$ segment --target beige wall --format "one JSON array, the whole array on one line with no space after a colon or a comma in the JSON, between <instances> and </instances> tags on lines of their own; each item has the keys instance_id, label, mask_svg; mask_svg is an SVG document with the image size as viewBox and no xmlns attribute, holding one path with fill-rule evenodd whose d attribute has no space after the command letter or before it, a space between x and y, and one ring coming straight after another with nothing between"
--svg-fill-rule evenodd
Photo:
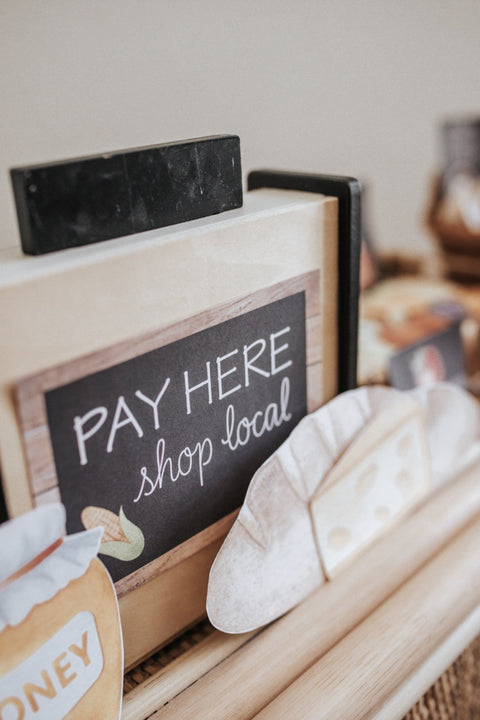
<instances>
[{"instance_id":1,"label":"beige wall","mask_svg":"<svg viewBox=\"0 0 480 720\"><path fill-rule=\"evenodd\" d=\"M430 246L419 224L429 176L441 157L436 126L440 118L461 113L480 113L480 2L476 0L147 0L0 0L1 133L0 138L0 248L19 243L7 168L14 166L222 132L235 132L241 136L244 172L263 166L353 175L369 181L373 235L380 245L424 249Z\"/></svg>"}]
</instances>

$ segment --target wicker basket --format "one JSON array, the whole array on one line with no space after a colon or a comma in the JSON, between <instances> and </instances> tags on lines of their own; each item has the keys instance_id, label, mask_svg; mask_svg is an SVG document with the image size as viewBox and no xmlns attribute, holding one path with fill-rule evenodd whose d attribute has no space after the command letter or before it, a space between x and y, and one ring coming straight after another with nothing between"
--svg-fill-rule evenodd
<instances>
[{"instance_id":1,"label":"wicker basket","mask_svg":"<svg viewBox=\"0 0 480 720\"><path fill-rule=\"evenodd\" d=\"M476 720L480 718L480 636L462 654L435 683L414 707L409 711L404 720Z\"/></svg>"}]
</instances>

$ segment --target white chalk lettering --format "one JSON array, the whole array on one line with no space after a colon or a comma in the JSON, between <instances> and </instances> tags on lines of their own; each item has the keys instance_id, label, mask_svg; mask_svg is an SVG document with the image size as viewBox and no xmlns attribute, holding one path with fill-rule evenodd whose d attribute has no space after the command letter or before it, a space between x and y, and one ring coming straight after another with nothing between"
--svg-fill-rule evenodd
<instances>
[{"instance_id":1,"label":"white chalk lettering","mask_svg":"<svg viewBox=\"0 0 480 720\"><path fill-rule=\"evenodd\" d=\"M288 411L288 406L290 394L290 382L288 377L284 377L281 384L280 397L280 403L273 402L267 405L264 411L257 410L251 419L247 417L242 417L237 423L235 416L235 407L231 404L228 406L226 414L226 428L225 437L220 440L222 444L228 446L233 452L240 446L246 445L250 440L252 435L257 438L262 437L266 432L270 432L276 427L280 427L282 424L291 420L292 416Z\"/></svg>"},{"instance_id":2,"label":"white chalk lettering","mask_svg":"<svg viewBox=\"0 0 480 720\"><path fill-rule=\"evenodd\" d=\"M135 392L136 397L137 397L152 407L154 416L154 426L156 430L160 427L158 410L158 406L170 382L170 378L168 377L154 402L139 390Z\"/></svg>"},{"instance_id":3,"label":"white chalk lettering","mask_svg":"<svg viewBox=\"0 0 480 720\"><path fill-rule=\"evenodd\" d=\"M106 452L111 454L117 431L121 428L127 425L133 425L139 438L143 437L143 431L138 422L125 401L124 396L120 396L118 399L114 417L107 444ZM125 418L121 421L120 419L123 412L125 414Z\"/></svg>"},{"instance_id":4,"label":"white chalk lettering","mask_svg":"<svg viewBox=\"0 0 480 720\"><path fill-rule=\"evenodd\" d=\"M175 482L181 477L186 477L194 471L198 474L200 486L204 486L204 468L211 462L213 455L213 443L208 437L201 442L197 442L193 448L185 447L179 454L175 462L171 457L166 455L166 443L162 437L157 443L156 450L156 477L152 480L148 473L147 467L143 466L140 471L141 477L141 487L134 502L138 502L142 496L147 497L157 490L162 488L164 479Z\"/></svg>"},{"instance_id":5,"label":"white chalk lettering","mask_svg":"<svg viewBox=\"0 0 480 720\"><path fill-rule=\"evenodd\" d=\"M219 399L223 399L223 398L236 392L242 387L240 383L231 388L227 390L223 390L223 379L237 371L237 367L235 365L226 371L222 373L221 365L223 361L234 355L238 353L238 349L236 349L220 357L217 357L216 361L217 367L218 389L218 393Z\"/></svg>"},{"instance_id":6,"label":"white chalk lettering","mask_svg":"<svg viewBox=\"0 0 480 720\"><path fill-rule=\"evenodd\" d=\"M90 439L99 429L104 423L108 414L107 408L101 406L91 410L83 416L76 416L74 419L73 425L76 436L81 465L86 465L88 461L86 449L86 440ZM84 433L84 425L97 415L99 416L97 422L88 430Z\"/></svg>"},{"instance_id":7,"label":"white chalk lettering","mask_svg":"<svg viewBox=\"0 0 480 720\"><path fill-rule=\"evenodd\" d=\"M265 350L266 346L266 342L262 337L249 345L244 345L243 349L244 363L244 367L245 387L249 387L250 383L250 379L249 375L250 371L255 372L264 377L270 377L270 373L267 371L254 365L255 361L258 360ZM261 347L252 359L249 356L250 351L257 346Z\"/></svg>"},{"instance_id":8,"label":"white chalk lettering","mask_svg":"<svg viewBox=\"0 0 480 720\"><path fill-rule=\"evenodd\" d=\"M289 332L290 332L290 327L286 327L281 330L275 333L270 334L270 347L271 367L271 371L272 375L278 374L280 372L286 369L292 365L292 361L291 359L285 362L279 366L276 365L276 356L283 352L289 348L289 344L285 343L279 347L275 347L275 340L279 337Z\"/></svg>"},{"instance_id":9,"label":"white chalk lettering","mask_svg":"<svg viewBox=\"0 0 480 720\"><path fill-rule=\"evenodd\" d=\"M186 400L187 414L191 414L191 408L190 397L191 393L207 385L208 391L208 403L212 405L212 393L211 370L211 364L209 360L206 364L207 372L207 379L192 387L189 386L189 375L188 371L184 371L185 391Z\"/></svg>"}]
</instances>

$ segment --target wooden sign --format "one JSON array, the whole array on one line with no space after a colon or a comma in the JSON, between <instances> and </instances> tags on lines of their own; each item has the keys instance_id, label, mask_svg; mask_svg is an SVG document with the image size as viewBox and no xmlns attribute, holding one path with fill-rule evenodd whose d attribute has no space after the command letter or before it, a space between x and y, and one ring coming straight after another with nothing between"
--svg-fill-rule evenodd
<instances>
[{"instance_id":1,"label":"wooden sign","mask_svg":"<svg viewBox=\"0 0 480 720\"><path fill-rule=\"evenodd\" d=\"M56 489L67 510L67 532L76 532L100 524L108 530L99 551L115 581L149 563L240 507L252 474L286 437L306 412L306 292L309 298L309 321L319 313L312 298L319 274L311 273L219 310L208 318L202 315L142 341L142 346L155 348L111 365L131 354L130 348L114 348L20 383L17 392L31 469L33 493ZM215 316L223 321L195 332ZM63 382L59 387L51 388L52 377ZM274 300L263 305L267 297Z\"/></svg>"},{"instance_id":2,"label":"wooden sign","mask_svg":"<svg viewBox=\"0 0 480 720\"><path fill-rule=\"evenodd\" d=\"M61 500L66 506L69 532L100 524L106 529L99 555L113 574L122 618L126 668L205 615L207 576L215 554L232 524L254 471L284 440L301 417L352 384L355 355L356 288L348 258L356 253L353 233L345 232L345 214L334 197L288 190L260 189L247 193L243 208L211 218L35 258L6 253L0 265L0 318L8 351L0 354L0 451L3 489L10 518L40 504Z\"/></svg>"}]
</instances>

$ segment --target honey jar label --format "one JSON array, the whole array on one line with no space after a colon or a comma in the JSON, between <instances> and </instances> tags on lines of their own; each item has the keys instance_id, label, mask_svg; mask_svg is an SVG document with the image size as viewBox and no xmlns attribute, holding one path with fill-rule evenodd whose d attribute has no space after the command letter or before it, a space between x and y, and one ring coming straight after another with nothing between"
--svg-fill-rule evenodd
<instances>
[{"instance_id":1,"label":"honey jar label","mask_svg":"<svg viewBox=\"0 0 480 720\"><path fill-rule=\"evenodd\" d=\"M103 655L94 617L91 612L83 611L76 615L26 660L10 672L0 678L0 718L20 720L63 720L100 676L103 668Z\"/></svg>"}]
</instances>

